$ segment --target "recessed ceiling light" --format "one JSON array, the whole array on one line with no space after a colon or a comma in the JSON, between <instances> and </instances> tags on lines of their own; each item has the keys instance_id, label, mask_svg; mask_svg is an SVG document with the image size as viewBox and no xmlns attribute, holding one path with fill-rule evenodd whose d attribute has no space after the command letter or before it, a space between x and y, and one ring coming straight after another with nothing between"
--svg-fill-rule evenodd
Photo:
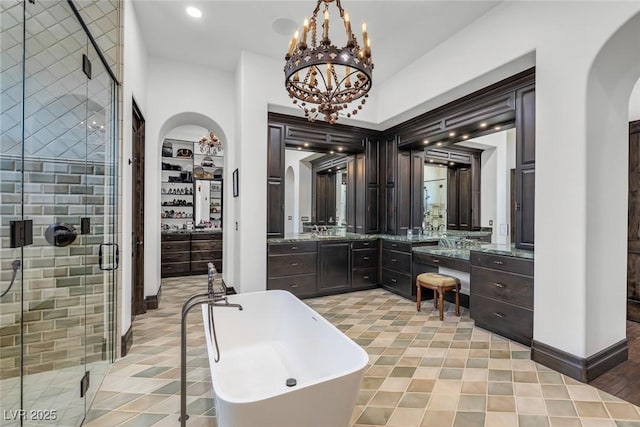
<instances>
[{"instance_id":1,"label":"recessed ceiling light","mask_svg":"<svg viewBox=\"0 0 640 427\"><path fill-rule=\"evenodd\" d=\"M334 151L330 151L330 154L334 154Z\"/></svg>"},{"instance_id":2,"label":"recessed ceiling light","mask_svg":"<svg viewBox=\"0 0 640 427\"><path fill-rule=\"evenodd\" d=\"M298 150L302 150L302 148L301 147L297 147Z\"/></svg>"},{"instance_id":3,"label":"recessed ceiling light","mask_svg":"<svg viewBox=\"0 0 640 427\"><path fill-rule=\"evenodd\" d=\"M283 17L275 19L272 23L272 27L273 31L280 35L290 38L291 36L296 30L299 24L291 19L287 18L281 18Z\"/></svg>"},{"instance_id":4,"label":"recessed ceiling light","mask_svg":"<svg viewBox=\"0 0 640 427\"><path fill-rule=\"evenodd\" d=\"M423 141L425 143L423 144L428 144L429 142L429 140L427 139Z\"/></svg>"},{"instance_id":5,"label":"recessed ceiling light","mask_svg":"<svg viewBox=\"0 0 640 427\"><path fill-rule=\"evenodd\" d=\"M437 145L437 146L441 146L444 144L442 142L438 142Z\"/></svg>"},{"instance_id":6,"label":"recessed ceiling light","mask_svg":"<svg viewBox=\"0 0 640 427\"><path fill-rule=\"evenodd\" d=\"M464 135L461 137L465 140L468 139L468 135Z\"/></svg>"},{"instance_id":7,"label":"recessed ceiling light","mask_svg":"<svg viewBox=\"0 0 640 427\"><path fill-rule=\"evenodd\" d=\"M194 18L200 18L202 17L202 13L199 9L195 7L190 6L186 8L186 11L188 15Z\"/></svg>"},{"instance_id":8,"label":"recessed ceiling light","mask_svg":"<svg viewBox=\"0 0 640 427\"><path fill-rule=\"evenodd\" d=\"M454 132L450 132L449 135L451 137L453 137L457 134Z\"/></svg>"},{"instance_id":9,"label":"recessed ceiling light","mask_svg":"<svg viewBox=\"0 0 640 427\"><path fill-rule=\"evenodd\" d=\"M338 151L342 151L344 149L342 147L338 147Z\"/></svg>"},{"instance_id":10,"label":"recessed ceiling light","mask_svg":"<svg viewBox=\"0 0 640 427\"><path fill-rule=\"evenodd\" d=\"M486 122L482 122L481 124L480 122L480 127L483 128L487 127L487 123Z\"/></svg>"},{"instance_id":11,"label":"recessed ceiling light","mask_svg":"<svg viewBox=\"0 0 640 427\"><path fill-rule=\"evenodd\" d=\"M433 159L430 159L429 162L432 163L433 163Z\"/></svg>"},{"instance_id":12,"label":"recessed ceiling light","mask_svg":"<svg viewBox=\"0 0 640 427\"><path fill-rule=\"evenodd\" d=\"M450 165L454 165L455 163L454 162L450 162Z\"/></svg>"},{"instance_id":13,"label":"recessed ceiling light","mask_svg":"<svg viewBox=\"0 0 640 427\"><path fill-rule=\"evenodd\" d=\"M499 126L495 126L494 130L495 128L495 130L499 130L502 128Z\"/></svg>"},{"instance_id":14,"label":"recessed ceiling light","mask_svg":"<svg viewBox=\"0 0 640 427\"><path fill-rule=\"evenodd\" d=\"M304 146L307 147L309 146L309 143L304 143Z\"/></svg>"}]
</instances>

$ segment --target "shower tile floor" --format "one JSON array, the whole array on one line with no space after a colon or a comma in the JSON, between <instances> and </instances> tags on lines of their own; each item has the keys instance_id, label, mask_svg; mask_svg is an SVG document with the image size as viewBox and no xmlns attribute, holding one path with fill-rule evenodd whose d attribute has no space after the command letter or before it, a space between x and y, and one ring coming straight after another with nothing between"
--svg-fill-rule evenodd
<instances>
[{"instance_id":1,"label":"shower tile floor","mask_svg":"<svg viewBox=\"0 0 640 427\"><path fill-rule=\"evenodd\" d=\"M452 305L448 304L444 321L440 321L431 303L423 303L423 311L416 313L414 303L380 289L305 300L308 304L367 350L371 363L365 373L352 418L351 426L444 427L539 427L640 427L639 408L609 394L560 374L530 360L529 348L475 327L466 309L459 318L452 313ZM181 305L187 296L205 290L206 276L194 276L186 278L163 279L160 308L136 317L133 325L134 343L128 355L114 363L98 391L87 417L86 426L177 426L179 413L180 321ZM194 309L188 321L188 426L217 426L200 311Z\"/></svg>"}]
</instances>

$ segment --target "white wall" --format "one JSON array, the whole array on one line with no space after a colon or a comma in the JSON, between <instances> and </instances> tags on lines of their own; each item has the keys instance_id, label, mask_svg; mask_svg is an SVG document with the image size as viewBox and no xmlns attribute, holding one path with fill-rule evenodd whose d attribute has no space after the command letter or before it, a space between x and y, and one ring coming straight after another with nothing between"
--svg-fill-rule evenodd
<instances>
[{"instance_id":1,"label":"white wall","mask_svg":"<svg viewBox=\"0 0 640 427\"><path fill-rule=\"evenodd\" d=\"M122 87L122 135L123 139L121 151L120 168L122 174L120 191L121 195L120 200L121 208L123 213L120 225L122 231L121 256L122 291L120 295L121 315L121 323L120 332L123 336L131 325L131 290L132 229L131 218L128 214L131 210L131 175L132 169L128 162L132 157L132 100L133 98L146 120L148 116L148 110L146 81L148 54L139 27L134 7L131 0L125 0L123 7L124 31L123 70Z\"/></svg>"},{"instance_id":2,"label":"white wall","mask_svg":"<svg viewBox=\"0 0 640 427\"><path fill-rule=\"evenodd\" d=\"M635 85L633 89L631 97L629 101L629 122L633 121L640 120L640 80L638 80Z\"/></svg>"},{"instance_id":3,"label":"white wall","mask_svg":"<svg viewBox=\"0 0 640 427\"><path fill-rule=\"evenodd\" d=\"M147 207L145 217L145 256L150 260L160 260L160 210L153 207L160 207L160 152L162 141L168 132L177 126L189 124L198 125L211 130L222 139L225 145L224 190L224 234L223 277L230 286L234 286L233 252L233 228L234 208L231 177L234 149L236 144L234 108L235 104L234 81L232 74L191 64L181 64L155 57L150 57L148 65L147 82L148 106L146 136L146 148L145 203ZM147 262L145 268L145 295L156 295L161 283L159 262ZM242 173L240 173L240 185L242 190Z\"/></svg>"}]
</instances>

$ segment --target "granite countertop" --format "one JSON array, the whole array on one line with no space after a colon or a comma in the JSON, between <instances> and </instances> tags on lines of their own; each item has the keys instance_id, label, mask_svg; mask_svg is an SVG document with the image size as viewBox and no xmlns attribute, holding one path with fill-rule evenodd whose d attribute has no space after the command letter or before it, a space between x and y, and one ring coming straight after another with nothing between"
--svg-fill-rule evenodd
<instances>
[{"instance_id":1,"label":"granite countertop","mask_svg":"<svg viewBox=\"0 0 640 427\"><path fill-rule=\"evenodd\" d=\"M303 241L348 240L373 240L378 239L394 241L418 243L421 242L438 242L440 239L448 237L478 237L491 235L490 231L446 231L442 232L428 232L421 236L416 235L409 238L405 235L371 234L367 234L344 232L340 232L325 235L314 233L308 233L290 234L286 235L282 238L268 238L266 243L290 243Z\"/></svg>"},{"instance_id":2,"label":"granite countertop","mask_svg":"<svg viewBox=\"0 0 640 427\"><path fill-rule=\"evenodd\" d=\"M474 251L514 257L528 259L534 259L534 252L526 250L516 249L514 245L496 244L487 243L469 248L450 248L426 246L412 248L414 252L449 257L464 260L470 260L470 251Z\"/></svg>"},{"instance_id":3,"label":"granite countertop","mask_svg":"<svg viewBox=\"0 0 640 427\"><path fill-rule=\"evenodd\" d=\"M203 234L207 233L212 234L222 233L224 231L221 229L199 229L189 230L181 229L179 230L161 230L161 234Z\"/></svg>"},{"instance_id":4,"label":"granite countertop","mask_svg":"<svg viewBox=\"0 0 640 427\"><path fill-rule=\"evenodd\" d=\"M325 235L314 233L285 234L284 238L268 238L266 243L289 243L309 241L329 241L352 240L374 240L378 238L378 236L373 234L362 234L358 233L342 232L343 233L327 234Z\"/></svg>"}]
</instances>

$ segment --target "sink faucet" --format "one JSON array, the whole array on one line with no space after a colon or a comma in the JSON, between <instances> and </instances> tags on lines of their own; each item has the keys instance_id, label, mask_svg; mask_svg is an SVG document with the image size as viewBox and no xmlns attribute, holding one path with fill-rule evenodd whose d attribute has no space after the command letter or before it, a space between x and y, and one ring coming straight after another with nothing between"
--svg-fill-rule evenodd
<instances>
[{"instance_id":1,"label":"sink faucet","mask_svg":"<svg viewBox=\"0 0 640 427\"><path fill-rule=\"evenodd\" d=\"M312 230L312 232L318 233L319 231L317 224L314 224Z\"/></svg>"},{"instance_id":2,"label":"sink faucet","mask_svg":"<svg viewBox=\"0 0 640 427\"><path fill-rule=\"evenodd\" d=\"M321 233L324 234L328 234L328 230L327 226L322 226L321 229Z\"/></svg>"}]
</instances>

